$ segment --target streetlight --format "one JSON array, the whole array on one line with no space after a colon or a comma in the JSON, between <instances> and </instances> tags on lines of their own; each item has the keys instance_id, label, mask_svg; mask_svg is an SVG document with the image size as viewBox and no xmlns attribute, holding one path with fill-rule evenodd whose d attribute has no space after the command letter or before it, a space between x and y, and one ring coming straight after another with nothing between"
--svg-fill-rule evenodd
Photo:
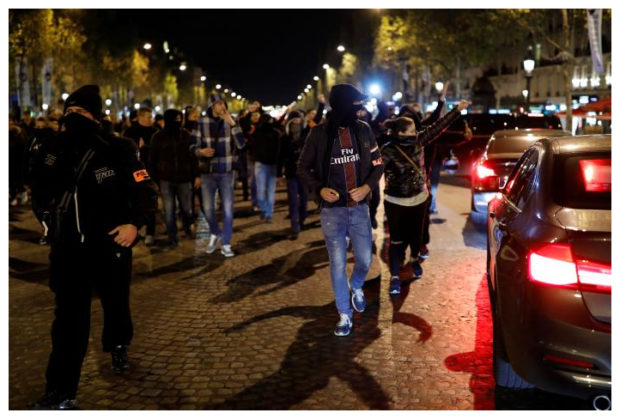
<instances>
[{"instance_id":1,"label":"streetlight","mask_svg":"<svg viewBox=\"0 0 620 419\"><path fill-rule=\"evenodd\" d=\"M440 81L439 81L435 83L435 87L437 91L437 92L441 92L444 86L444 83Z\"/></svg>"},{"instance_id":2,"label":"streetlight","mask_svg":"<svg viewBox=\"0 0 620 419\"><path fill-rule=\"evenodd\" d=\"M343 45L339 45L337 48L337 49L339 52L343 52L345 51L345 47Z\"/></svg>"},{"instance_id":3,"label":"streetlight","mask_svg":"<svg viewBox=\"0 0 620 419\"><path fill-rule=\"evenodd\" d=\"M153 47L152 46L151 44L147 42L147 44L146 42L143 46L144 50L148 51L149 50Z\"/></svg>"},{"instance_id":4,"label":"streetlight","mask_svg":"<svg viewBox=\"0 0 620 419\"><path fill-rule=\"evenodd\" d=\"M206 75L205 77L204 75L200 77L200 81L202 82L206 81Z\"/></svg>"},{"instance_id":5,"label":"streetlight","mask_svg":"<svg viewBox=\"0 0 620 419\"><path fill-rule=\"evenodd\" d=\"M369 86L369 92L374 96L379 96L381 93L381 88L379 84L375 83Z\"/></svg>"},{"instance_id":6,"label":"streetlight","mask_svg":"<svg viewBox=\"0 0 620 419\"><path fill-rule=\"evenodd\" d=\"M305 87L310 90L312 89L312 86L309 84Z\"/></svg>"},{"instance_id":7,"label":"streetlight","mask_svg":"<svg viewBox=\"0 0 620 419\"><path fill-rule=\"evenodd\" d=\"M63 101L66 101L69 96L69 93L65 93L67 92L63 93L62 94L61 96Z\"/></svg>"},{"instance_id":8,"label":"streetlight","mask_svg":"<svg viewBox=\"0 0 620 419\"><path fill-rule=\"evenodd\" d=\"M313 79L314 81L318 81L319 79L319 77L318 76L314 76Z\"/></svg>"},{"instance_id":9,"label":"streetlight","mask_svg":"<svg viewBox=\"0 0 620 419\"><path fill-rule=\"evenodd\" d=\"M224 89L224 93L226 93L226 95L229 91L229 89Z\"/></svg>"},{"instance_id":10,"label":"streetlight","mask_svg":"<svg viewBox=\"0 0 620 419\"><path fill-rule=\"evenodd\" d=\"M327 70L331 67L327 64L325 64L321 67L323 67L323 69Z\"/></svg>"},{"instance_id":11,"label":"streetlight","mask_svg":"<svg viewBox=\"0 0 620 419\"><path fill-rule=\"evenodd\" d=\"M302 100L302 96L300 95L298 95L297 98L298 100Z\"/></svg>"},{"instance_id":12,"label":"streetlight","mask_svg":"<svg viewBox=\"0 0 620 419\"><path fill-rule=\"evenodd\" d=\"M220 88L222 87L221 84L216 84L215 89L216 87L216 90L222 89Z\"/></svg>"},{"instance_id":13,"label":"streetlight","mask_svg":"<svg viewBox=\"0 0 620 419\"><path fill-rule=\"evenodd\" d=\"M532 73L534 69L535 65L535 58L532 51L532 46L528 46L528 49L523 61L523 68L525 71L526 84L526 88L523 92L524 97L526 100L525 109L526 113L530 111L530 99L531 95L529 93L531 90L531 85Z\"/></svg>"},{"instance_id":14,"label":"streetlight","mask_svg":"<svg viewBox=\"0 0 620 419\"><path fill-rule=\"evenodd\" d=\"M185 71L187 68L186 64L182 64L179 66L179 70L181 71Z\"/></svg>"},{"instance_id":15,"label":"streetlight","mask_svg":"<svg viewBox=\"0 0 620 419\"><path fill-rule=\"evenodd\" d=\"M235 98L236 97L236 93L234 92L232 92L231 95L231 97Z\"/></svg>"},{"instance_id":16,"label":"streetlight","mask_svg":"<svg viewBox=\"0 0 620 419\"><path fill-rule=\"evenodd\" d=\"M112 102L112 100L108 98L108 99L105 100L106 107L107 106L111 106Z\"/></svg>"}]
</instances>

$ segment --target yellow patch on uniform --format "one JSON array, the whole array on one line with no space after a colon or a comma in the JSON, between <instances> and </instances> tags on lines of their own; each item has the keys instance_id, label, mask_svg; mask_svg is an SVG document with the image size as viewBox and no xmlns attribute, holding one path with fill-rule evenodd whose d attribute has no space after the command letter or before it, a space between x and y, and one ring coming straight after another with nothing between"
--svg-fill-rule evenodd
<instances>
[{"instance_id":1,"label":"yellow patch on uniform","mask_svg":"<svg viewBox=\"0 0 620 419\"><path fill-rule=\"evenodd\" d=\"M148 173L145 169L140 170L135 172L133 172L133 176L136 182L141 182L150 179L150 177Z\"/></svg>"}]
</instances>

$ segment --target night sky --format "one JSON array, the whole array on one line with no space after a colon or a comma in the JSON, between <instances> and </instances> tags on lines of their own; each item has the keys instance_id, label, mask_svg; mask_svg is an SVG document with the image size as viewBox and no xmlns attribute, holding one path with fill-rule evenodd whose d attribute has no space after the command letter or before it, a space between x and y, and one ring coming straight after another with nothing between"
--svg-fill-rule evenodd
<instances>
[{"instance_id":1,"label":"night sky","mask_svg":"<svg viewBox=\"0 0 620 419\"><path fill-rule=\"evenodd\" d=\"M380 17L371 10L352 10L324 9L302 10L263 9L217 10L200 9L168 10L158 9L128 10L107 10L84 10L89 36L96 42L98 36L113 44L124 45L130 42L141 46L143 42L149 41L161 49L163 40L181 49L189 62L203 68L211 80L216 79L250 100L257 99L266 104L286 104L294 100L308 83L313 83L312 76L318 75L324 62L334 65L337 61L336 46L342 43L356 53L367 53L372 47L372 32Z\"/></svg>"}]
</instances>

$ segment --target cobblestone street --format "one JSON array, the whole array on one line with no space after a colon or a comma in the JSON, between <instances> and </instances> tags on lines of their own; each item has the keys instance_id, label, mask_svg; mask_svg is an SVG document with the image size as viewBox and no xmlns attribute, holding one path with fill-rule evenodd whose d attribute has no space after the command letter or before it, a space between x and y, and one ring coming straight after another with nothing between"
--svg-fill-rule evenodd
<instances>
[{"instance_id":1,"label":"cobblestone street","mask_svg":"<svg viewBox=\"0 0 620 419\"><path fill-rule=\"evenodd\" d=\"M102 352L101 339L103 316L98 300L93 302L89 349L83 367L78 397L81 409L460 409L587 409L587 403L536 391L496 393L492 372L492 330L484 270L485 257L485 233L475 229L469 218L469 188L450 178L439 185L438 215L432 216L430 258L423 263L424 277L411 283L411 268L402 270L403 294L389 297L389 272L386 264L389 236L383 229L383 203L378 210L379 229L374 230L375 258L364 287L368 302L366 312L354 314L354 332L347 338L334 337L333 329L338 319L330 283L327 251L321 233L318 214L311 215L297 241L288 241L289 225L285 188L279 187L273 224L267 224L251 213L250 202L242 202L238 190L232 247L238 256L226 260L218 251L207 256L205 237L194 240L182 239L177 249L166 249L163 223L158 224L158 245L148 249L142 242L134 250L134 267L131 299L135 336L129 351L130 369L120 377L111 372L109 355ZM47 286L49 246L39 246L40 229L28 206L10 210L9 251L9 409L25 409L44 392L44 372L51 347L50 327L53 316L53 295Z\"/></svg>"}]
</instances>

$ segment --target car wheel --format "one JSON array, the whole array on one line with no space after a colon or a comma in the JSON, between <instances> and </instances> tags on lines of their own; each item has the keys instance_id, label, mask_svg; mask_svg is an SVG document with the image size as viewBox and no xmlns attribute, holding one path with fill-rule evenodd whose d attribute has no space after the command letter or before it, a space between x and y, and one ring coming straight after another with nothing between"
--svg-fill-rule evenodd
<instances>
[{"instance_id":1,"label":"car wheel","mask_svg":"<svg viewBox=\"0 0 620 419\"><path fill-rule=\"evenodd\" d=\"M493 364L494 376L497 386L509 389L513 389L517 390L522 389L531 389L535 387L521 378L514 370L508 360L505 348L501 325L496 310L494 309L492 314L493 322ZM497 301L492 306L496 306Z\"/></svg>"}]
</instances>

